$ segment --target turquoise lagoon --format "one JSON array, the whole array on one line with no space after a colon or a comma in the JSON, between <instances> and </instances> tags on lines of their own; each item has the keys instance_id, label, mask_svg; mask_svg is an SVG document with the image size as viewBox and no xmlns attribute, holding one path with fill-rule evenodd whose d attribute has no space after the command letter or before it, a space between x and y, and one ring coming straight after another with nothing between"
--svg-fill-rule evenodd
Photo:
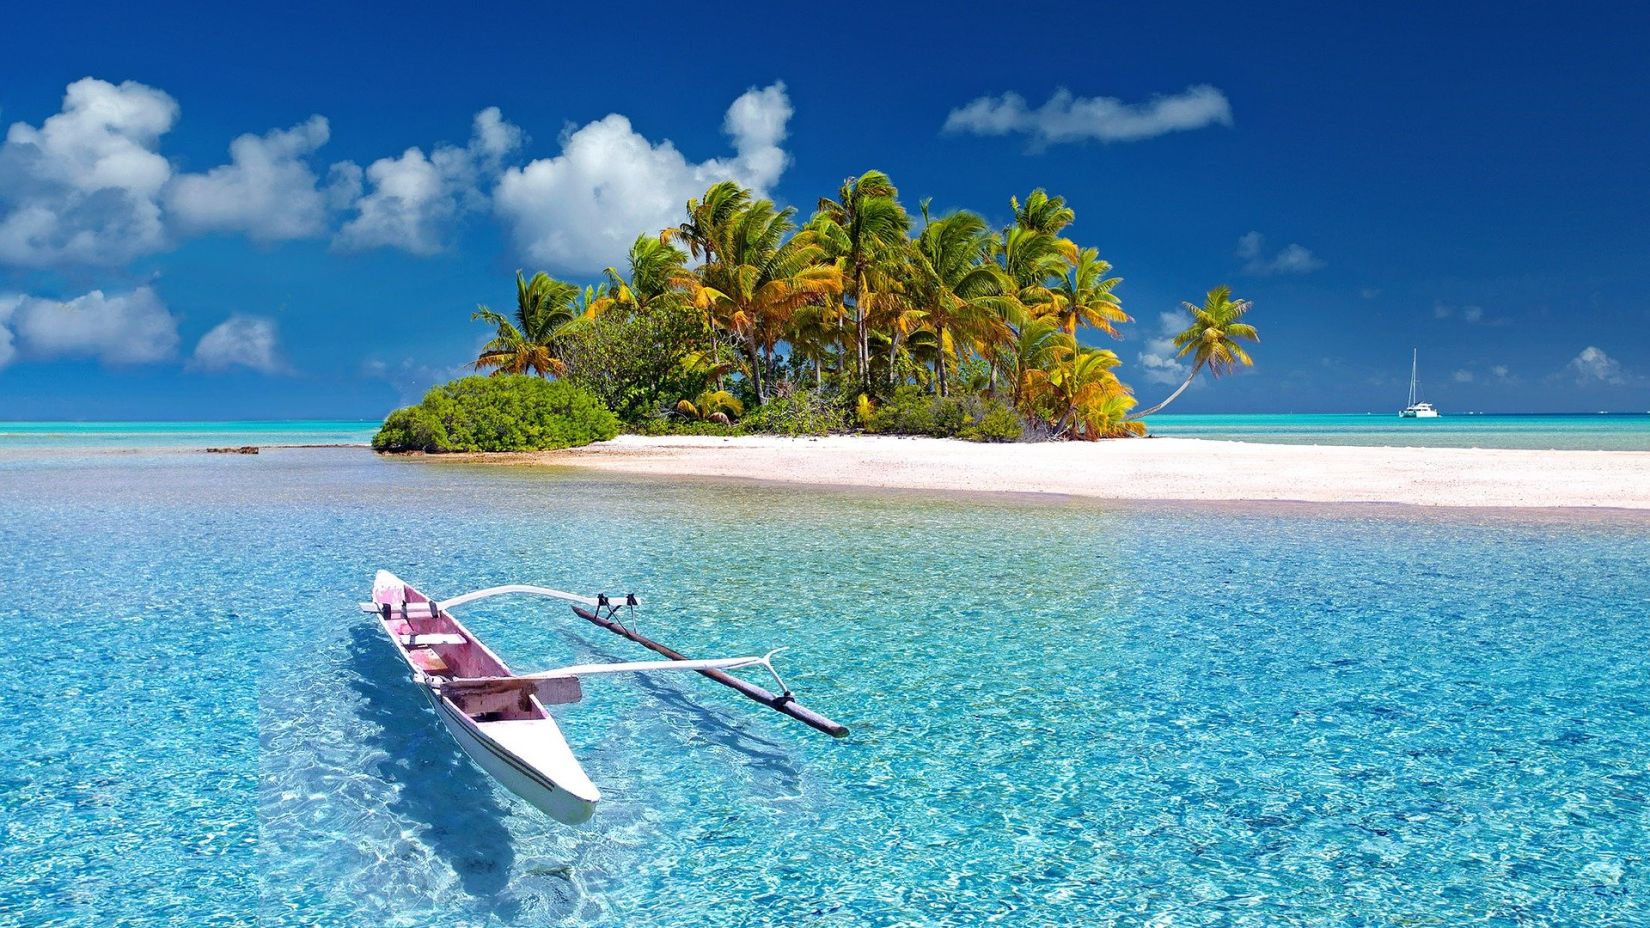
<instances>
[{"instance_id":1,"label":"turquoise lagoon","mask_svg":"<svg viewBox=\"0 0 1650 928\"><path fill-rule=\"evenodd\" d=\"M1650 531L1639 516L1417 511L1377 507L1116 505L618 479L569 471L388 460L348 448L275 450L249 458L166 453L7 455L0 462L0 622L12 662L0 679L0 925L696 926L701 925L1635 925L1650 917ZM779 665L808 703L854 726L848 741L833 741L700 680L593 681L562 724L607 799L587 827L560 827L493 784L451 743L358 603L379 566L444 594L515 580L643 594L642 629L699 655L789 647ZM638 656L635 648L535 601L468 610L470 624L519 669Z\"/></svg>"},{"instance_id":2,"label":"turquoise lagoon","mask_svg":"<svg viewBox=\"0 0 1650 928\"><path fill-rule=\"evenodd\" d=\"M0 422L0 454L15 450L35 453L146 450L197 450L208 447L259 445L264 446L341 445L369 444L380 423L376 420L251 420L243 421L48 421Z\"/></svg>"},{"instance_id":3,"label":"turquoise lagoon","mask_svg":"<svg viewBox=\"0 0 1650 928\"><path fill-rule=\"evenodd\" d=\"M1650 451L1650 413L1546 414L1446 414L1436 419L1403 419L1391 412L1360 414L1165 414L1152 417L1150 423L1154 435L1273 443L1429 447L1469 447L1544 450L1613 450Z\"/></svg>"}]
</instances>

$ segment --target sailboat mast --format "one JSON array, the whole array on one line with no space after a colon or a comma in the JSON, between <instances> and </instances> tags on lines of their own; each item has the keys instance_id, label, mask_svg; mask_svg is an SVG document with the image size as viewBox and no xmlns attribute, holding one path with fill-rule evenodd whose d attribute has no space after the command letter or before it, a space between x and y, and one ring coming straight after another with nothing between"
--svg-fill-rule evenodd
<instances>
[{"instance_id":1,"label":"sailboat mast","mask_svg":"<svg viewBox=\"0 0 1650 928\"><path fill-rule=\"evenodd\" d=\"M1412 349L1412 375L1409 388L1408 405L1413 407L1417 401L1418 349Z\"/></svg>"}]
</instances>

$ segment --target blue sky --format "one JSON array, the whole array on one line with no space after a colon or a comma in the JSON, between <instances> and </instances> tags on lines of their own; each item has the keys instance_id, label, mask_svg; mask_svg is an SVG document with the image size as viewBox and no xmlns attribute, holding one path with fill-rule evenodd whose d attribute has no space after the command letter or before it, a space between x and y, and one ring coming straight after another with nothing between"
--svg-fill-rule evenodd
<instances>
[{"instance_id":1,"label":"blue sky","mask_svg":"<svg viewBox=\"0 0 1650 928\"><path fill-rule=\"evenodd\" d=\"M804 210L847 176L874 167L890 172L912 208L921 197L1006 220L1009 197L1042 185L1076 207L1073 236L1114 263L1128 312L1122 372L1146 401L1168 391L1175 371L1161 351L1162 315L1220 282L1252 301L1263 339L1254 372L1189 391L1178 411L1390 411L1403 400L1410 347L1420 348L1427 395L1447 411L1650 410L1650 385L1650 68L1638 40L1650 31L1650 14L1624 5L1519 5L1385 4L1366 9L1218 4L795 7L501 5L479 12L317 4L69 5L12 10L0 45L0 418L374 417L460 369L484 334L468 317L476 303L508 304L516 267L586 280L709 180L734 176Z\"/></svg>"}]
</instances>

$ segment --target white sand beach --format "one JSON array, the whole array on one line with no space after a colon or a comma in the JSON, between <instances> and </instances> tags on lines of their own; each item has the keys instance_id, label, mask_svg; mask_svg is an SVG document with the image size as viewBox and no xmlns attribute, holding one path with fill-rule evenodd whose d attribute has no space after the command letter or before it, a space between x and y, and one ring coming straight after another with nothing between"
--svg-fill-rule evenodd
<instances>
[{"instance_id":1,"label":"white sand beach","mask_svg":"<svg viewBox=\"0 0 1650 928\"><path fill-rule=\"evenodd\" d=\"M1291 445L1167 438L1090 443L978 444L936 439L871 436L837 436L813 439L754 436L730 438L622 436L612 441L565 451L507 457L513 462L567 465L633 474L743 479L848 487L1061 494L1108 499L1214 501L1384 502L1432 506L1507 507L1602 507L1650 509L1650 453Z\"/></svg>"}]
</instances>

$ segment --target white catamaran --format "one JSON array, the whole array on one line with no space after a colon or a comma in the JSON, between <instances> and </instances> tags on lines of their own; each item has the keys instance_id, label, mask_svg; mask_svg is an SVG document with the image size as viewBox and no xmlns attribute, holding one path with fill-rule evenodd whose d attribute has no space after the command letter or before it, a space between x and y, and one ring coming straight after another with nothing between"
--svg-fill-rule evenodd
<instances>
[{"instance_id":1,"label":"white catamaran","mask_svg":"<svg viewBox=\"0 0 1650 928\"><path fill-rule=\"evenodd\" d=\"M376 573L371 600L360 607L375 616L437 714L463 750L502 785L558 821L575 825L589 819L601 797L570 749L549 708L581 700L582 680L612 674L691 670L835 738L847 736L847 728L799 704L772 666L772 655L693 660L640 634L619 620L618 608L637 604L633 595L610 600L605 595L588 597L522 583L495 587L437 601L386 571ZM514 593L571 601L576 616L663 656L664 660L572 665L531 673L515 673L448 610L476 601ZM758 667L773 678L778 694L727 672Z\"/></svg>"},{"instance_id":2,"label":"white catamaran","mask_svg":"<svg viewBox=\"0 0 1650 928\"><path fill-rule=\"evenodd\" d=\"M1412 374L1409 388L1408 405L1398 414L1402 418L1438 418L1440 414L1432 404L1421 400L1418 379L1418 351L1412 348Z\"/></svg>"}]
</instances>

